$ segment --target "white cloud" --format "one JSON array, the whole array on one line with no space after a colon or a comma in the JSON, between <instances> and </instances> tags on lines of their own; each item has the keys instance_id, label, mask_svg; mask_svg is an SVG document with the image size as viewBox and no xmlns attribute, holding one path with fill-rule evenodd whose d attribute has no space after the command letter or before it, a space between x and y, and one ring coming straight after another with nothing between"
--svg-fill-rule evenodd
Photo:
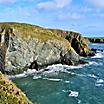
<instances>
[{"instance_id":1,"label":"white cloud","mask_svg":"<svg viewBox=\"0 0 104 104\"><path fill-rule=\"evenodd\" d=\"M85 1L90 3L97 7L104 7L104 1L102 0L85 0Z\"/></svg>"},{"instance_id":2,"label":"white cloud","mask_svg":"<svg viewBox=\"0 0 104 104\"><path fill-rule=\"evenodd\" d=\"M39 7L37 8L44 9L53 9L62 8L68 5L73 1L71 0L51 0L53 1L41 2L37 5Z\"/></svg>"},{"instance_id":3,"label":"white cloud","mask_svg":"<svg viewBox=\"0 0 104 104\"><path fill-rule=\"evenodd\" d=\"M71 20L79 20L84 18L84 16L79 13L70 13L66 14L60 14L58 17L58 19L62 21Z\"/></svg>"},{"instance_id":4,"label":"white cloud","mask_svg":"<svg viewBox=\"0 0 104 104\"><path fill-rule=\"evenodd\" d=\"M72 2L72 0L54 0L56 5L58 8L62 8L66 6Z\"/></svg>"}]
</instances>

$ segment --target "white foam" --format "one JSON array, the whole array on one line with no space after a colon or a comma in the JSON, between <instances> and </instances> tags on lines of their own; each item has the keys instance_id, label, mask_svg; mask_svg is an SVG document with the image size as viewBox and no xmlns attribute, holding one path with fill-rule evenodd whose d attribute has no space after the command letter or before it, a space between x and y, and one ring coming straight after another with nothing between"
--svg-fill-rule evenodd
<instances>
[{"instance_id":1,"label":"white foam","mask_svg":"<svg viewBox=\"0 0 104 104\"><path fill-rule=\"evenodd\" d=\"M69 66L66 68L72 69L76 69L83 68L84 65L79 65L77 66Z\"/></svg>"},{"instance_id":2,"label":"white foam","mask_svg":"<svg viewBox=\"0 0 104 104\"><path fill-rule=\"evenodd\" d=\"M72 91L71 91L69 95L69 96L74 97L78 97L79 93L80 92Z\"/></svg>"},{"instance_id":3,"label":"white foam","mask_svg":"<svg viewBox=\"0 0 104 104\"><path fill-rule=\"evenodd\" d=\"M8 77L9 79L14 78L19 78L26 77L28 76L24 73L16 75L11 75L9 76L8 74Z\"/></svg>"},{"instance_id":4,"label":"white foam","mask_svg":"<svg viewBox=\"0 0 104 104\"><path fill-rule=\"evenodd\" d=\"M62 79L58 79L50 78L41 78L43 79L51 81L56 81L57 82L62 81Z\"/></svg>"},{"instance_id":5,"label":"white foam","mask_svg":"<svg viewBox=\"0 0 104 104\"><path fill-rule=\"evenodd\" d=\"M97 79L96 83L104 83L104 80L102 79Z\"/></svg>"},{"instance_id":6,"label":"white foam","mask_svg":"<svg viewBox=\"0 0 104 104\"><path fill-rule=\"evenodd\" d=\"M67 96L72 97L78 97L79 93L80 92L69 90L62 90L62 92L69 93L69 95Z\"/></svg>"},{"instance_id":7,"label":"white foam","mask_svg":"<svg viewBox=\"0 0 104 104\"><path fill-rule=\"evenodd\" d=\"M97 87L101 87L104 86L103 84L99 84L95 83L96 88Z\"/></svg>"},{"instance_id":8,"label":"white foam","mask_svg":"<svg viewBox=\"0 0 104 104\"><path fill-rule=\"evenodd\" d=\"M85 67L83 66L92 65L93 64L94 66L94 64L97 65L99 64L95 62L90 62L87 64L75 66L71 66L59 64L48 66L48 67L44 69L42 69L38 71L35 69L29 69L26 71L25 71L21 74L16 75L12 76L9 76L9 78L19 78L24 77L35 74L47 75L52 74L50 75L54 74L58 74L59 72L63 72L68 73L72 75L76 75L78 74L68 71L74 69L79 69ZM47 69L48 71L45 70Z\"/></svg>"},{"instance_id":9,"label":"white foam","mask_svg":"<svg viewBox=\"0 0 104 104\"><path fill-rule=\"evenodd\" d=\"M98 53L96 53L96 55L91 58L103 58L104 57L104 53L102 52Z\"/></svg>"},{"instance_id":10,"label":"white foam","mask_svg":"<svg viewBox=\"0 0 104 104\"><path fill-rule=\"evenodd\" d=\"M95 82L95 86L99 87L104 86L104 80L102 79L97 79L96 84Z\"/></svg>"},{"instance_id":11,"label":"white foam","mask_svg":"<svg viewBox=\"0 0 104 104\"><path fill-rule=\"evenodd\" d=\"M93 74L89 74L86 76L93 78L99 78Z\"/></svg>"},{"instance_id":12,"label":"white foam","mask_svg":"<svg viewBox=\"0 0 104 104\"><path fill-rule=\"evenodd\" d=\"M49 74L53 74L51 73L55 74L56 73L57 74L59 72L63 72L72 74L76 74L68 71L69 70L74 69L78 69L82 68L87 65L90 65L88 64L75 66L71 66L59 64L54 64L56 65L52 64L54 65L49 66L41 71L40 72L44 75ZM44 71L47 69L49 71ZM39 71L38 70L38 72L39 72Z\"/></svg>"},{"instance_id":13,"label":"white foam","mask_svg":"<svg viewBox=\"0 0 104 104\"><path fill-rule=\"evenodd\" d=\"M78 104L82 103L80 102L82 101L78 99Z\"/></svg>"},{"instance_id":14,"label":"white foam","mask_svg":"<svg viewBox=\"0 0 104 104\"><path fill-rule=\"evenodd\" d=\"M65 83L70 83L70 81L65 81Z\"/></svg>"},{"instance_id":15,"label":"white foam","mask_svg":"<svg viewBox=\"0 0 104 104\"><path fill-rule=\"evenodd\" d=\"M74 73L72 73L67 70L75 69L84 68L82 67L86 65L71 66L59 64L55 64L57 65L52 65L47 67L46 69L48 69L48 71L44 71L43 74L50 74L54 73L63 72L72 74L76 74Z\"/></svg>"},{"instance_id":16,"label":"white foam","mask_svg":"<svg viewBox=\"0 0 104 104\"><path fill-rule=\"evenodd\" d=\"M71 92L71 90L62 90L62 92Z\"/></svg>"},{"instance_id":17,"label":"white foam","mask_svg":"<svg viewBox=\"0 0 104 104\"><path fill-rule=\"evenodd\" d=\"M22 74L12 75L8 76L8 78L20 78L29 76L29 75L42 73L44 70L42 69L38 71L35 69L28 69L28 70L23 72Z\"/></svg>"},{"instance_id":18,"label":"white foam","mask_svg":"<svg viewBox=\"0 0 104 104\"><path fill-rule=\"evenodd\" d=\"M36 79L34 80L39 79L43 77L40 76L33 76L33 79Z\"/></svg>"}]
</instances>

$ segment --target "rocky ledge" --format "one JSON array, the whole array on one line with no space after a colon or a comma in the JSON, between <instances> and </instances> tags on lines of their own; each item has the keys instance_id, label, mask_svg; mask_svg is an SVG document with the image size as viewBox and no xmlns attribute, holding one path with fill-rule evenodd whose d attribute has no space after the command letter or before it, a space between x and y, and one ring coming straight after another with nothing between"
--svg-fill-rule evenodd
<instances>
[{"instance_id":1,"label":"rocky ledge","mask_svg":"<svg viewBox=\"0 0 104 104\"><path fill-rule=\"evenodd\" d=\"M56 31L44 28L37 26L30 25L26 24L16 23L0 23L0 54L1 52L0 61L0 68L2 69L1 71L8 74L16 74L21 73L29 68L30 69L36 69L38 70L49 65L61 63L61 64L72 65L76 65L84 63L83 61L80 61L80 57L79 55L85 56L89 55L91 51L86 44L87 43L82 44L83 42L83 40L79 34L72 35L70 32L70 35L68 31L68 34L64 37L64 39L62 35L57 35ZM60 34L65 34L65 31L60 30L63 32ZM72 38L69 37L73 36L72 37Z\"/></svg>"},{"instance_id":2,"label":"rocky ledge","mask_svg":"<svg viewBox=\"0 0 104 104\"><path fill-rule=\"evenodd\" d=\"M89 41L93 43L104 43L104 38L88 38Z\"/></svg>"}]
</instances>

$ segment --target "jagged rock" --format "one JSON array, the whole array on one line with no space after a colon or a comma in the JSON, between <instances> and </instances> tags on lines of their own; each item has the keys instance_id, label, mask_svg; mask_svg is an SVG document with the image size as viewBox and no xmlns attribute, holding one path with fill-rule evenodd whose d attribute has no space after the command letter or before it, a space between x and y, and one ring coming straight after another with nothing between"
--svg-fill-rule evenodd
<instances>
[{"instance_id":1,"label":"jagged rock","mask_svg":"<svg viewBox=\"0 0 104 104\"><path fill-rule=\"evenodd\" d=\"M86 57L89 56L93 56L96 54L88 47L87 42L88 44L88 39L82 37L81 34L74 32L69 32L66 36L65 38L70 42L72 47L73 47L77 54L80 54L78 55Z\"/></svg>"},{"instance_id":2,"label":"jagged rock","mask_svg":"<svg viewBox=\"0 0 104 104\"><path fill-rule=\"evenodd\" d=\"M51 31L60 36L66 39L70 42L72 47L73 47L77 54L80 54L78 55L86 57L89 56L93 56L96 54L92 51L91 50L88 46L87 43L88 45L89 41L87 38L81 37L83 36L79 33L71 31L64 31L57 29L50 29Z\"/></svg>"},{"instance_id":3,"label":"jagged rock","mask_svg":"<svg viewBox=\"0 0 104 104\"><path fill-rule=\"evenodd\" d=\"M98 52L96 51L103 52L104 50L102 49L96 49L92 48L91 50L95 52L96 53Z\"/></svg>"}]
</instances>

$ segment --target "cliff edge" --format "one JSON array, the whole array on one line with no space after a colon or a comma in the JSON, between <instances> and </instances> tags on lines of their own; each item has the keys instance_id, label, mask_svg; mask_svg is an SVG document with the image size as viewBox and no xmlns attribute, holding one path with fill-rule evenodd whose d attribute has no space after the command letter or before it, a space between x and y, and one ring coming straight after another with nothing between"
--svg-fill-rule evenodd
<instances>
[{"instance_id":1,"label":"cliff edge","mask_svg":"<svg viewBox=\"0 0 104 104\"><path fill-rule=\"evenodd\" d=\"M19 89L17 88L15 84L14 84L9 80L5 77L4 76L0 71L0 104L32 104L32 102L30 102L23 92Z\"/></svg>"}]
</instances>

